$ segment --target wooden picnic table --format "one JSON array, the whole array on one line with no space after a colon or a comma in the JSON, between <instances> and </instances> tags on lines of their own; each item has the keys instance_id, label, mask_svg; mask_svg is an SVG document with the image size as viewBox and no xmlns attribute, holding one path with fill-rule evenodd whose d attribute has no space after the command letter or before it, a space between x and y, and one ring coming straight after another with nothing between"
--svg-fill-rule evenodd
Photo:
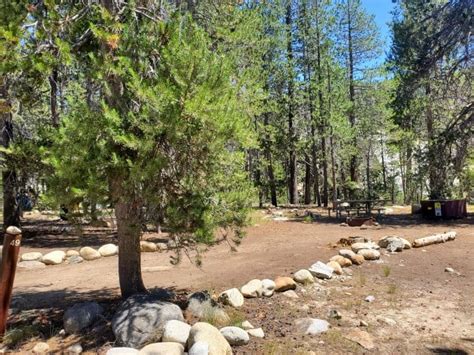
<instances>
[{"instance_id":1,"label":"wooden picnic table","mask_svg":"<svg viewBox=\"0 0 474 355\"><path fill-rule=\"evenodd\" d=\"M366 199L364 200L348 200L338 201L334 203L332 208L328 208L328 213L330 217L331 210L336 211L336 216L339 217L342 215L342 212L346 212L349 217L352 212L356 212L356 215L360 215L361 210L366 214L371 214L373 209L377 209L379 216L384 209L384 205L391 200L382 200Z\"/></svg>"}]
</instances>

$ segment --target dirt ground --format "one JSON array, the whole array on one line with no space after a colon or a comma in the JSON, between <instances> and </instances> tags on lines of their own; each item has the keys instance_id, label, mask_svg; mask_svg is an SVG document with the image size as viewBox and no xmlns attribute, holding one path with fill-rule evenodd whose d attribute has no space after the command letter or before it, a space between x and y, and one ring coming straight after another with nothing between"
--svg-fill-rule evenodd
<instances>
[{"instance_id":1,"label":"dirt ground","mask_svg":"<svg viewBox=\"0 0 474 355\"><path fill-rule=\"evenodd\" d=\"M375 240L387 235L397 235L412 241L417 238L450 230L457 231L456 241L386 255L382 253L382 263L367 262L360 266L351 266L352 275L342 280L333 280L297 288L298 299L290 299L280 293L270 299L248 299L240 311L232 311L234 317L249 320L253 325L262 327L266 335L264 339L253 338L247 346L234 348L236 354L304 354L311 351L318 354L367 353L364 348L344 337L350 330L357 329L367 331L374 339L375 349L370 352L384 354L445 353L474 354L474 220L472 216L461 221L428 222L412 216L400 214L386 216L380 220L380 226L362 230L357 227L342 227L336 219L321 217L311 224L302 220L276 221L266 218L265 211L255 211L255 225L248 228L246 237L236 251L232 251L227 244L223 243L212 248L203 255L203 265L199 269L184 257L178 266L170 266L170 253L142 253L142 267L145 284L151 289L156 287L169 288L179 292L189 292L206 289L216 293L232 287L239 287L251 279L274 278L281 275L286 276L319 260L326 261L338 252L333 245L341 238L361 236ZM49 266L40 270L19 270L15 282L13 304L23 309L43 311L46 316L60 319L62 308L79 300L92 299L102 302L116 302L119 294L116 256L74 265ZM115 241L115 234L108 228L90 228L79 233L75 230L59 226L55 234L25 233L22 252L77 249L81 246L96 246ZM328 319L332 325L330 331L320 336L302 336L295 331L293 321L302 317ZM80 340L85 350L95 353L106 346L114 338L106 331L102 331L103 340L90 341L87 334ZM48 340L54 351L78 339L74 338L61 339L57 334L60 329L50 325ZM11 316L10 324L19 324L29 318L25 310L21 316ZM328 312L334 308L342 314L341 320L329 319ZM33 342L18 344L18 352L30 350ZM147 234L146 239L157 240L163 237L155 234ZM367 295L375 295L375 301L370 303L363 301ZM34 226L37 231L52 222L45 222ZM448 266L453 268L459 274L444 272ZM360 327L360 321L367 322L368 327Z\"/></svg>"}]
</instances>

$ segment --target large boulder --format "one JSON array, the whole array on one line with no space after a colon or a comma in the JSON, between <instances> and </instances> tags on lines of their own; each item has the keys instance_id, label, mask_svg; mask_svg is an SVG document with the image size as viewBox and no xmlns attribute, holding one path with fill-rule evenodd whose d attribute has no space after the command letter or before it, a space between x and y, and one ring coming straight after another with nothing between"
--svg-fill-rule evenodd
<instances>
[{"instance_id":1,"label":"large boulder","mask_svg":"<svg viewBox=\"0 0 474 355\"><path fill-rule=\"evenodd\" d=\"M118 247L114 244L107 244L102 246L98 249L98 251L101 256L105 257L114 256L118 254Z\"/></svg>"},{"instance_id":2,"label":"large boulder","mask_svg":"<svg viewBox=\"0 0 474 355\"><path fill-rule=\"evenodd\" d=\"M101 258L101 254L96 250L90 247L82 247L79 252L81 257L85 260L90 261L95 260Z\"/></svg>"},{"instance_id":3,"label":"large boulder","mask_svg":"<svg viewBox=\"0 0 474 355\"><path fill-rule=\"evenodd\" d=\"M184 354L184 348L182 344L171 342L164 342L160 343L153 343L146 346L139 351L138 355L180 355Z\"/></svg>"},{"instance_id":4,"label":"large boulder","mask_svg":"<svg viewBox=\"0 0 474 355\"><path fill-rule=\"evenodd\" d=\"M63 317L63 326L65 331L70 334L79 333L84 329L92 325L98 318L103 312L103 308L99 304L95 302L88 302L84 303L79 303L74 305L66 310Z\"/></svg>"},{"instance_id":5,"label":"large boulder","mask_svg":"<svg viewBox=\"0 0 474 355\"><path fill-rule=\"evenodd\" d=\"M162 342L171 342L178 343L186 347L187 338L188 339L191 327L190 325L184 322L177 320L169 320L164 326L162 338Z\"/></svg>"},{"instance_id":6,"label":"large boulder","mask_svg":"<svg viewBox=\"0 0 474 355\"><path fill-rule=\"evenodd\" d=\"M314 276L321 279L329 279L331 278L334 271L334 269L320 261L319 261L309 267L309 270L313 276Z\"/></svg>"},{"instance_id":7,"label":"large boulder","mask_svg":"<svg viewBox=\"0 0 474 355\"><path fill-rule=\"evenodd\" d=\"M39 261L42 259L43 255L42 253L38 252L31 252L29 253L25 253L21 255L20 261Z\"/></svg>"},{"instance_id":8,"label":"large boulder","mask_svg":"<svg viewBox=\"0 0 474 355\"><path fill-rule=\"evenodd\" d=\"M378 260L380 257L380 253L378 250L370 249L362 249L358 251L358 255L359 255L363 256L365 260Z\"/></svg>"},{"instance_id":9,"label":"large boulder","mask_svg":"<svg viewBox=\"0 0 474 355\"><path fill-rule=\"evenodd\" d=\"M274 281L269 279L263 279L262 282L263 296L267 297L271 297L274 293L275 291L276 285Z\"/></svg>"},{"instance_id":10,"label":"large boulder","mask_svg":"<svg viewBox=\"0 0 474 355\"><path fill-rule=\"evenodd\" d=\"M224 304L229 305L236 308L243 306L244 302L244 298L240 291L236 288L232 288L223 292L219 295L219 301L223 303Z\"/></svg>"},{"instance_id":11,"label":"large boulder","mask_svg":"<svg viewBox=\"0 0 474 355\"><path fill-rule=\"evenodd\" d=\"M274 280L275 284L275 291L278 292L283 292L288 290L292 290L296 289L296 284L294 280L290 277L279 276Z\"/></svg>"},{"instance_id":12,"label":"large boulder","mask_svg":"<svg viewBox=\"0 0 474 355\"><path fill-rule=\"evenodd\" d=\"M127 300L123 302L114 316L111 323L113 332L119 345L135 348L139 348L159 335L167 321L174 320L185 321L181 310L177 305L167 302L161 301L162 297L152 294L138 294L128 298Z\"/></svg>"},{"instance_id":13,"label":"large boulder","mask_svg":"<svg viewBox=\"0 0 474 355\"><path fill-rule=\"evenodd\" d=\"M41 261L45 264L48 265L57 265L62 263L65 258L66 255L65 255L64 251L53 251L44 255Z\"/></svg>"},{"instance_id":14,"label":"large boulder","mask_svg":"<svg viewBox=\"0 0 474 355\"><path fill-rule=\"evenodd\" d=\"M230 345L234 346L238 346L247 344L249 342L250 338L247 332L241 328L233 326L229 326L220 329L221 334L222 334L229 343Z\"/></svg>"},{"instance_id":15,"label":"large boulder","mask_svg":"<svg viewBox=\"0 0 474 355\"><path fill-rule=\"evenodd\" d=\"M202 322L198 322L192 326L190 333L188 341L188 348L192 349L194 345L198 342L203 342L208 344L208 355L232 355L232 350L230 345L223 335L222 335L218 329L211 325L207 323Z\"/></svg>"},{"instance_id":16,"label":"large boulder","mask_svg":"<svg viewBox=\"0 0 474 355\"><path fill-rule=\"evenodd\" d=\"M253 279L243 286L241 287L240 291L244 297L249 298L254 298L259 297L262 295L263 291L262 281L258 279Z\"/></svg>"},{"instance_id":17,"label":"large boulder","mask_svg":"<svg viewBox=\"0 0 474 355\"><path fill-rule=\"evenodd\" d=\"M294 273L293 277L295 281L300 283L303 284L307 284L314 283L314 278L312 274L307 270L306 269L302 269Z\"/></svg>"}]
</instances>

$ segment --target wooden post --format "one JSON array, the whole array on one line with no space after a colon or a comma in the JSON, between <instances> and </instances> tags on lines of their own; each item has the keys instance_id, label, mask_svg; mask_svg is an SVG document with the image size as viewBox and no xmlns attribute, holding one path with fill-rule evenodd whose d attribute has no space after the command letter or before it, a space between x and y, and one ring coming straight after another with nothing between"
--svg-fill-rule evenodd
<instances>
[{"instance_id":1,"label":"wooden post","mask_svg":"<svg viewBox=\"0 0 474 355\"><path fill-rule=\"evenodd\" d=\"M6 324L8 316L8 312L12 294L13 285L21 242L21 230L13 225L7 228L4 238L2 256L2 261L0 271L0 339L4 336L6 329Z\"/></svg>"}]
</instances>

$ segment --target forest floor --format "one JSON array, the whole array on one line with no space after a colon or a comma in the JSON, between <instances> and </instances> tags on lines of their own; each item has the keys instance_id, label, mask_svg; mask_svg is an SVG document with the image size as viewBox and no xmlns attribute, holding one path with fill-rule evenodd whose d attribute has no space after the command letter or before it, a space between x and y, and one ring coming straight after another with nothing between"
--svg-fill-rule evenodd
<instances>
[{"instance_id":1,"label":"forest floor","mask_svg":"<svg viewBox=\"0 0 474 355\"><path fill-rule=\"evenodd\" d=\"M465 220L432 222L407 214L407 209L398 208L380 220L380 226L362 230L357 227L344 227L335 219L323 216L312 224L300 218L274 222L263 210L254 211L253 226L247 228L247 235L235 252L225 242L209 249L202 257L203 264L199 268L184 257L176 267L169 264L171 252L142 253L142 267L145 284L150 288L168 288L178 293L206 290L216 293L245 284L248 280L288 276L300 269L307 268L318 260L326 261L343 247L335 245L340 239L352 236L362 236L376 241L385 235L397 235L412 241L417 238L450 230L457 231L456 241L407 250L394 254L382 253L381 262L365 262L362 266L351 266L352 276L343 280L332 280L298 288L296 292L299 297L294 299L278 293L270 298L248 299L239 311L229 310L233 317L249 320L255 327L262 327L265 332L265 339L252 338L248 345L233 348L235 354L305 354L311 351L317 354L364 353L368 351L347 338L355 330L364 330L372 336L375 347L371 352L401 354L474 353L474 219L472 215ZM39 335L32 329L30 340L18 339L17 352L25 352L31 349L37 341L47 341L54 352L80 341L86 353L99 353L108 347L114 338L106 321L89 335L60 337L62 309L79 301L94 300L106 305L106 320L119 301L117 256L73 265L63 264L36 270L18 270L15 281L13 305L24 310L10 317L10 327L24 327L34 319L45 318ZM117 242L113 229L86 227L82 229L66 228L68 224L30 216L26 224L22 252L77 249L82 246L98 247L109 242ZM331 322L330 331L319 336L303 336L294 329L294 320L303 317L321 318ZM160 241L165 236L147 232L145 239ZM337 310L342 316L341 320L328 317L329 310ZM363 301L370 294L376 299L370 303ZM446 267L454 268L455 273L444 272ZM58 233L50 232L53 224ZM360 328L361 321L368 325Z\"/></svg>"}]
</instances>

